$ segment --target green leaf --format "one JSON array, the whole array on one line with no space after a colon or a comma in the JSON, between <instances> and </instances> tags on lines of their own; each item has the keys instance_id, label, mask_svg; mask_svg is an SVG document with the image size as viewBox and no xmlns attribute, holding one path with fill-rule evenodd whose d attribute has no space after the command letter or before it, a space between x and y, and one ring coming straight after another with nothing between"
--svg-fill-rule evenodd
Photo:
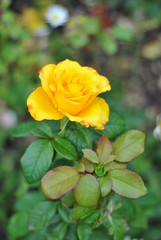
<instances>
[{"instance_id":1,"label":"green leaf","mask_svg":"<svg viewBox=\"0 0 161 240\"><path fill-rule=\"evenodd\" d=\"M47 138L52 137L52 130L49 125L45 122L31 121L27 121L29 122L20 123L13 129L12 134L13 137L24 137L32 135L35 135L39 137Z\"/></svg>"},{"instance_id":2,"label":"green leaf","mask_svg":"<svg viewBox=\"0 0 161 240\"><path fill-rule=\"evenodd\" d=\"M83 207L77 204L75 204L73 208L72 216L73 220L75 220L82 219L90 214L94 211L96 207L92 207L88 208L90 207L86 208L88 207Z\"/></svg>"},{"instance_id":3,"label":"green leaf","mask_svg":"<svg viewBox=\"0 0 161 240\"><path fill-rule=\"evenodd\" d=\"M55 138L53 142L54 147L57 152L63 157L68 160L75 161L78 159L78 154L73 144L69 141L63 138Z\"/></svg>"},{"instance_id":4,"label":"green leaf","mask_svg":"<svg viewBox=\"0 0 161 240\"><path fill-rule=\"evenodd\" d=\"M105 165L112 162L116 159L116 155L109 155L105 158L104 158L102 163L101 164Z\"/></svg>"},{"instance_id":5,"label":"green leaf","mask_svg":"<svg viewBox=\"0 0 161 240\"><path fill-rule=\"evenodd\" d=\"M69 140L76 146L77 150L80 154L82 154L81 149L91 147L93 146L88 145L87 141L86 141L85 134L87 135L88 136L86 132L83 130L83 132L76 130L78 131L70 131L70 133L66 136L68 136L68 140ZM83 134L84 131L86 133L84 134Z\"/></svg>"},{"instance_id":6,"label":"green leaf","mask_svg":"<svg viewBox=\"0 0 161 240\"><path fill-rule=\"evenodd\" d=\"M135 130L129 130L114 142L113 147L113 153L118 156L116 156L116 160L120 162L127 162L131 161L143 153L144 151L145 134L143 132Z\"/></svg>"},{"instance_id":7,"label":"green leaf","mask_svg":"<svg viewBox=\"0 0 161 240\"><path fill-rule=\"evenodd\" d=\"M94 231L91 236L90 236L88 240L108 240L109 239L107 233L100 231Z\"/></svg>"},{"instance_id":8,"label":"green leaf","mask_svg":"<svg viewBox=\"0 0 161 240\"><path fill-rule=\"evenodd\" d=\"M67 224L63 222L60 223L60 224L53 228L55 229L53 231L52 234L53 237L55 237L52 239L63 240L66 234L67 230Z\"/></svg>"},{"instance_id":9,"label":"green leaf","mask_svg":"<svg viewBox=\"0 0 161 240\"><path fill-rule=\"evenodd\" d=\"M85 158L83 156L82 161L85 167L85 171L91 173L95 171L96 164L93 163L89 161Z\"/></svg>"},{"instance_id":10,"label":"green leaf","mask_svg":"<svg viewBox=\"0 0 161 240\"><path fill-rule=\"evenodd\" d=\"M77 126L79 130L79 139L80 137L80 131L82 133L85 139L88 146L90 145L90 143L89 138L87 134L82 127L81 124L77 123Z\"/></svg>"},{"instance_id":11,"label":"green leaf","mask_svg":"<svg viewBox=\"0 0 161 240\"><path fill-rule=\"evenodd\" d=\"M128 28L123 26L116 25L112 27L112 33L114 37L118 40L124 41L128 41L127 42L132 40L134 37L134 35L132 31Z\"/></svg>"},{"instance_id":12,"label":"green leaf","mask_svg":"<svg viewBox=\"0 0 161 240\"><path fill-rule=\"evenodd\" d=\"M8 227L8 231L11 238L18 238L26 235L29 231L27 227L28 219L28 212L26 211L20 211L22 212L18 212L13 215L12 216L9 221Z\"/></svg>"},{"instance_id":13,"label":"green leaf","mask_svg":"<svg viewBox=\"0 0 161 240\"><path fill-rule=\"evenodd\" d=\"M78 225L77 232L79 240L88 240L90 235L92 234L92 229L89 224L83 223L81 223Z\"/></svg>"},{"instance_id":14,"label":"green leaf","mask_svg":"<svg viewBox=\"0 0 161 240\"><path fill-rule=\"evenodd\" d=\"M126 126L122 119L115 113L111 112L110 114L109 121L105 126L105 132L108 138L111 139L115 138L116 137L121 134L121 133L125 131Z\"/></svg>"},{"instance_id":15,"label":"green leaf","mask_svg":"<svg viewBox=\"0 0 161 240\"><path fill-rule=\"evenodd\" d=\"M99 18L88 16L84 16L84 19L81 20L83 20L82 22L84 30L85 31L89 34L95 35L96 34L97 34L100 29L100 22Z\"/></svg>"},{"instance_id":16,"label":"green leaf","mask_svg":"<svg viewBox=\"0 0 161 240\"><path fill-rule=\"evenodd\" d=\"M100 163L105 161L103 160L106 159L108 155L112 153L113 148L111 143L107 137L105 133L104 135L102 135L99 141L97 146L97 150L96 150Z\"/></svg>"},{"instance_id":17,"label":"green leaf","mask_svg":"<svg viewBox=\"0 0 161 240\"><path fill-rule=\"evenodd\" d=\"M43 193L45 194L47 198L52 199L58 199L59 197L73 189L77 184L80 178L80 176L75 168L74 168L67 166L62 166L51 170L44 175L41 181L41 185Z\"/></svg>"},{"instance_id":18,"label":"green leaf","mask_svg":"<svg viewBox=\"0 0 161 240\"><path fill-rule=\"evenodd\" d=\"M73 224L68 226L68 230L66 236L64 240L78 240L77 235L76 228L76 224Z\"/></svg>"},{"instance_id":19,"label":"green leaf","mask_svg":"<svg viewBox=\"0 0 161 240\"><path fill-rule=\"evenodd\" d=\"M61 197L61 200L62 204L68 207L71 207L75 202L74 195L73 197L73 192L71 191L67 193Z\"/></svg>"},{"instance_id":20,"label":"green leaf","mask_svg":"<svg viewBox=\"0 0 161 240\"><path fill-rule=\"evenodd\" d=\"M108 175L111 179L112 183L112 190L121 196L133 199L139 198L147 193L147 190L140 176L139 176L135 173L129 170L125 169L114 169L109 172Z\"/></svg>"},{"instance_id":21,"label":"green leaf","mask_svg":"<svg viewBox=\"0 0 161 240\"><path fill-rule=\"evenodd\" d=\"M122 119L115 113L113 112L111 112L109 118L109 120L105 126L105 127L104 131L109 139L113 139L118 136L125 131L126 126ZM98 130L94 130L98 133L102 135L102 131Z\"/></svg>"},{"instance_id":22,"label":"green leaf","mask_svg":"<svg viewBox=\"0 0 161 240\"><path fill-rule=\"evenodd\" d=\"M29 227L28 225L29 230L36 230L36 231L44 229L46 226L50 224L56 212L56 208L57 204L56 202L48 201L43 201L39 203L31 210L29 217L29 223L28 221Z\"/></svg>"},{"instance_id":23,"label":"green leaf","mask_svg":"<svg viewBox=\"0 0 161 240\"><path fill-rule=\"evenodd\" d=\"M99 163L99 159L96 153L97 152L92 151L94 150L88 149L82 149L83 154L84 152L84 157L88 160L93 163Z\"/></svg>"},{"instance_id":24,"label":"green leaf","mask_svg":"<svg viewBox=\"0 0 161 240\"><path fill-rule=\"evenodd\" d=\"M24 195L18 198L16 202L15 201L14 209L18 211L26 210L30 210L33 206L39 202L44 199L44 195L41 193L34 191L30 192L28 192Z\"/></svg>"},{"instance_id":25,"label":"green leaf","mask_svg":"<svg viewBox=\"0 0 161 240\"><path fill-rule=\"evenodd\" d=\"M107 55L112 55L116 53L118 48L117 45L117 43L112 38L108 37L108 35L104 32L102 32L99 38L100 42L100 44L102 48Z\"/></svg>"},{"instance_id":26,"label":"green leaf","mask_svg":"<svg viewBox=\"0 0 161 240\"><path fill-rule=\"evenodd\" d=\"M111 218L111 215L108 219L107 216L104 220L103 224L108 231L108 232L110 235L114 235L114 240L123 240L124 238L124 236L126 232L129 228L126 222L121 216L117 215L113 215Z\"/></svg>"},{"instance_id":27,"label":"green leaf","mask_svg":"<svg viewBox=\"0 0 161 240\"><path fill-rule=\"evenodd\" d=\"M95 222L97 222L97 224L101 214L101 210L96 210L88 216L87 216L82 220L86 223L91 224Z\"/></svg>"},{"instance_id":28,"label":"green leaf","mask_svg":"<svg viewBox=\"0 0 161 240\"><path fill-rule=\"evenodd\" d=\"M60 132L61 128L60 124L60 120L47 120L48 125L50 126L53 132Z\"/></svg>"},{"instance_id":29,"label":"green leaf","mask_svg":"<svg viewBox=\"0 0 161 240\"><path fill-rule=\"evenodd\" d=\"M115 204L115 208L118 203L118 206L121 202L121 206L118 210L117 208L117 213L122 216L124 216L128 223L132 222L133 224L134 227L134 222L137 217L138 216L139 216L139 218L144 215L145 219L146 217L143 213L144 209L142 209L140 216L138 215L135 201L131 201L131 200L125 198L119 197L116 203ZM137 205L138 207L140 206L141 209L141 206L139 205ZM140 223L140 220L139 221ZM139 228L139 225L138 226Z\"/></svg>"},{"instance_id":30,"label":"green leaf","mask_svg":"<svg viewBox=\"0 0 161 240\"><path fill-rule=\"evenodd\" d=\"M58 215L57 211L53 218L51 224L57 224L62 221L62 220L59 214ZM57 201L57 203L58 203L58 202Z\"/></svg>"},{"instance_id":31,"label":"green leaf","mask_svg":"<svg viewBox=\"0 0 161 240\"><path fill-rule=\"evenodd\" d=\"M46 139L41 139L32 143L27 149L21 159L21 165L23 173L26 179L29 183L33 183L41 179L41 178L46 172L49 168L51 164L53 155L53 149L52 145L50 141Z\"/></svg>"},{"instance_id":32,"label":"green leaf","mask_svg":"<svg viewBox=\"0 0 161 240\"><path fill-rule=\"evenodd\" d=\"M85 166L83 162L82 161L80 162L76 165L73 167L76 168L78 172L84 172L85 170Z\"/></svg>"},{"instance_id":33,"label":"green leaf","mask_svg":"<svg viewBox=\"0 0 161 240\"><path fill-rule=\"evenodd\" d=\"M64 222L68 223L72 223L73 221L72 222L72 217L70 215L69 209L68 209L61 205L59 205L58 208L58 212Z\"/></svg>"},{"instance_id":34,"label":"green leaf","mask_svg":"<svg viewBox=\"0 0 161 240\"><path fill-rule=\"evenodd\" d=\"M30 232L26 237L25 235L25 238L18 239L21 240L51 240L49 237L49 235L46 230L42 230L40 231L35 231L37 232L31 231Z\"/></svg>"},{"instance_id":35,"label":"green leaf","mask_svg":"<svg viewBox=\"0 0 161 240\"><path fill-rule=\"evenodd\" d=\"M100 190L99 185L95 177L90 174L85 174L87 175L82 175L79 182L73 192L74 194L75 199L77 203L81 206L86 207L91 207L97 205L100 195Z\"/></svg>"},{"instance_id":36,"label":"green leaf","mask_svg":"<svg viewBox=\"0 0 161 240\"><path fill-rule=\"evenodd\" d=\"M104 166L107 173L108 170L108 172L114 169L119 169L122 168L120 169L124 168L123 169L127 167L127 163L122 163L114 161Z\"/></svg>"},{"instance_id":37,"label":"green leaf","mask_svg":"<svg viewBox=\"0 0 161 240\"><path fill-rule=\"evenodd\" d=\"M113 218L114 234L113 232L114 236L114 240L120 240L124 239L124 236L127 231L128 229L129 231L129 228L126 222L122 217L123 216L115 215L114 214Z\"/></svg>"},{"instance_id":38,"label":"green leaf","mask_svg":"<svg viewBox=\"0 0 161 240\"><path fill-rule=\"evenodd\" d=\"M110 177L107 175L103 177L101 177L97 179L99 183L101 191L101 197L103 197L107 196L110 192L112 188L112 183Z\"/></svg>"},{"instance_id":39,"label":"green leaf","mask_svg":"<svg viewBox=\"0 0 161 240\"><path fill-rule=\"evenodd\" d=\"M68 36L70 44L73 46L71 47L78 49L83 47L87 45L89 41L88 35L86 33L82 32L75 32L73 33Z\"/></svg>"}]
</instances>

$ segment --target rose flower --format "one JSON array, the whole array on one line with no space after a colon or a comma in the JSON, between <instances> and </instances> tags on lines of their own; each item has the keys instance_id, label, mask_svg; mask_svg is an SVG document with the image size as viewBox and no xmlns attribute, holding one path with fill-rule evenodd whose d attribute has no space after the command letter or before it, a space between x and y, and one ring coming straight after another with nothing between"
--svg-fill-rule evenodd
<instances>
[{"instance_id":1,"label":"rose flower","mask_svg":"<svg viewBox=\"0 0 161 240\"><path fill-rule=\"evenodd\" d=\"M109 82L107 78L98 74L95 70L89 67L84 67L80 66L77 62L68 60L63 61L56 65L52 64L47 65L42 68L39 74L41 81L42 87L39 87L28 97L27 102L28 108L31 115L35 120L40 121L45 119L50 120L54 120L63 119L64 116L66 116L72 121L78 122L86 127L90 126L94 126L98 129L103 129L109 118L109 107L105 100L96 96L99 94L106 91L111 89Z\"/></svg>"}]
</instances>

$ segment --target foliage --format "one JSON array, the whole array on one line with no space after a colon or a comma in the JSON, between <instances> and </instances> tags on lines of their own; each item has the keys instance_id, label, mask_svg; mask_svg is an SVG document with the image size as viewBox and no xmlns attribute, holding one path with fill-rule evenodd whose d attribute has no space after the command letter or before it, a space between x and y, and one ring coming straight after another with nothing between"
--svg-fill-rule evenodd
<instances>
[{"instance_id":1,"label":"foliage","mask_svg":"<svg viewBox=\"0 0 161 240\"><path fill-rule=\"evenodd\" d=\"M30 145L24 154L21 159L21 166L25 177L28 182L40 186L40 178L41 180L41 188L46 197L53 200L52 201L44 199L38 202L30 208L26 210L25 215L28 220L23 232L22 230L15 235L14 230L14 224L18 224L19 218L16 213L12 217L9 223L8 230L11 236L15 238L20 236L27 240L33 230L37 234L41 231L45 231L46 236L55 237L58 239L69 239L66 237L70 232L71 227L75 229L72 239L90 239L95 229L103 229L104 234L98 231L97 235L103 236L114 235L114 239L121 240L128 229L128 224L124 218L119 213L114 211L115 207L119 209L121 208L116 206L121 203L114 204L114 196L111 191L115 192L124 197L131 198L137 198L146 194L146 189L143 182L139 176L130 170L126 169L127 163L131 161L144 151L144 141L145 137L144 133L134 130L130 130L122 135L113 142L108 139L105 133L109 131L111 139L115 139L116 136L125 130L125 125L121 119L116 113L112 113L109 121L103 130L96 131L94 128L85 128L77 123L67 123L64 120L65 128L63 124L57 127L60 133L59 137L51 133L56 127L57 121L51 121L39 123L33 132L35 122L21 123L13 130L13 136L24 137L30 134L38 135L41 139L37 140ZM80 131L85 138L81 140L86 141L86 147L80 151L80 143L70 141L70 134L76 131ZM98 143L94 150L87 148L90 143L94 143L96 140ZM43 127L48 130L44 136ZM53 168L60 161L59 165ZM64 131L60 131L61 126ZM117 127L112 126L116 123ZM64 161L65 165L60 163ZM89 135L93 133L92 137Z\"/></svg>"},{"instance_id":2,"label":"foliage","mask_svg":"<svg viewBox=\"0 0 161 240\"><path fill-rule=\"evenodd\" d=\"M118 40L119 40L127 42L131 42L134 38L134 33L128 28L123 26L117 25L111 26L111 28L102 28L102 26L101 19L97 16L90 16L83 14L85 15L80 15L76 16L74 20L70 21L67 25L68 35L67 33L68 40L72 47L78 49L80 49L87 46L89 50L92 46L98 45L104 52L106 54L110 56L116 53L118 49L117 39Z\"/></svg>"}]
</instances>

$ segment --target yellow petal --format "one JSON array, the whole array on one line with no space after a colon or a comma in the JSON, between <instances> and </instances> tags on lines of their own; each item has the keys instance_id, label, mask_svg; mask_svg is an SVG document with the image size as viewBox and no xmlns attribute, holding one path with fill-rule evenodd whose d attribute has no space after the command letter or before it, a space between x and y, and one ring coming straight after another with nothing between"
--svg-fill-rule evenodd
<instances>
[{"instance_id":1,"label":"yellow petal","mask_svg":"<svg viewBox=\"0 0 161 240\"><path fill-rule=\"evenodd\" d=\"M101 111L101 116L97 123L94 125L91 126L95 126L97 130L98 129L104 129L104 125L108 122L109 118L109 107L105 100L99 97L95 98L97 99L97 103L100 105Z\"/></svg>"},{"instance_id":2,"label":"yellow petal","mask_svg":"<svg viewBox=\"0 0 161 240\"><path fill-rule=\"evenodd\" d=\"M80 97L74 98L70 98L70 101L72 101L76 102L81 103L82 109L86 110L85 109L92 103L92 101L96 98L97 94L87 94L89 95L85 95Z\"/></svg>"},{"instance_id":3,"label":"yellow petal","mask_svg":"<svg viewBox=\"0 0 161 240\"><path fill-rule=\"evenodd\" d=\"M75 115L83 109L83 104L82 106L81 102L75 102L65 98L61 93L56 92L55 95L55 100L57 101L58 105L58 111L59 111L63 113L66 113L64 112L71 114L71 115Z\"/></svg>"},{"instance_id":4,"label":"yellow petal","mask_svg":"<svg viewBox=\"0 0 161 240\"><path fill-rule=\"evenodd\" d=\"M87 127L92 126L97 128L95 129L103 129L105 124L106 124L109 119L109 107L107 103L106 103L104 99L97 97L95 99L87 109L86 107L86 109L75 116L70 115L66 113L66 115L71 121L75 121L80 123L81 124L86 126Z\"/></svg>"},{"instance_id":5,"label":"yellow petal","mask_svg":"<svg viewBox=\"0 0 161 240\"><path fill-rule=\"evenodd\" d=\"M58 75L65 73L67 69L69 72L69 70L73 70L76 71L74 70L81 68L80 64L75 61L71 61L67 59L63 61L58 64L57 65L55 70L56 76L56 77L60 77Z\"/></svg>"},{"instance_id":6,"label":"yellow petal","mask_svg":"<svg viewBox=\"0 0 161 240\"><path fill-rule=\"evenodd\" d=\"M101 109L99 103L97 103L97 97L85 110L74 116L71 115L67 113L64 114L72 121L75 121L81 123L81 124L86 126L87 127L91 126L89 125L95 126L101 117Z\"/></svg>"},{"instance_id":7,"label":"yellow petal","mask_svg":"<svg viewBox=\"0 0 161 240\"><path fill-rule=\"evenodd\" d=\"M110 87L109 81L106 77L99 75L98 80L99 78L99 90L98 88L99 93L106 92L106 91L110 91L111 89L111 85Z\"/></svg>"},{"instance_id":8,"label":"yellow petal","mask_svg":"<svg viewBox=\"0 0 161 240\"><path fill-rule=\"evenodd\" d=\"M97 71L91 67L88 67L86 66L81 68L86 71L87 71L91 74L96 75L98 75Z\"/></svg>"},{"instance_id":9,"label":"yellow petal","mask_svg":"<svg viewBox=\"0 0 161 240\"><path fill-rule=\"evenodd\" d=\"M52 86L53 90L54 88L54 77L55 69L56 65L52 64L49 64L47 65L40 70L39 75L40 80L41 78L41 83L44 90L48 95L51 99L52 98L52 94L50 89L49 86Z\"/></svg>"},{"instance_id":10,"label":"yellow petal","mask_svg":"<svg viewBox=\"0 0 161 240\"><path fill-rule=\"evenodd\" d=\"M98 93L97 94L97 95L103 92L110 91L111 89L111 87L109 83L109 80L105 77L98 74L99 75L91 76L89 78L90 82L88 83L90 84L91 81L92 83L90 87L90 92Z\"/></svg>"},{"instance_id":11,"label":"yellow petal","mask_svg":"<svg viewBox=\"0 0 161 240\"><path fill-rule=\"evenodd\" d=\"M62 119L64 115L56 110L51 100L47 94L43 89L42 87L38 87L33 93L31 93L27 100L27 103L28 109L31 115L35 120L40 121L45 119L50 120L55 120Z\"/></svg>"},{"instance_id":12,"label":"yellow petal","mask_svg":"<svg viewBox=\"0 0 161 240\"><path fill-rule=\"evenodd\" d=\"M54 78L53 82L55 82L56 88L55 92L63 93L61 94L66 98L70 98L71 96L70 92L66 89L65 85L66 86L70 80L71 79L72 79L74 75L77 75L77 69L81 68L81 67L77 62L66 59L58 64L57 65L54 72ZM53 103L57 106L58 103L56 102ZM50 88L54 88L50 85ZM53 95L55 94L54 92Z\"/></svg>"},{"instance_id":13,"label":"yellow petal","mask_svg":"<svg viewBox=\"0 0 161 240\"><path fill-rule=\"evenodd\" d=\"M93 68L87 67L83 67L79 69L79 73L80 77L78 78L83 79L84 83L85 86L89 86L84 94L84 95L86 94L97 93L97 95L103 92L111 90L111 85L110 87L109 80L105 77L103 76L98 74Z\"/></svg>"}]
</instances>

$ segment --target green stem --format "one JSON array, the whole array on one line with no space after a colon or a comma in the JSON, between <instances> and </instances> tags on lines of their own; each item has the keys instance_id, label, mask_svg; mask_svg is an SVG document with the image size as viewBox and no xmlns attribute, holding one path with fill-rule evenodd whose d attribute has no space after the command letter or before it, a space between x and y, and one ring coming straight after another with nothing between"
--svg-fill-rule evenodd
<instances>
[{"instance_id":1,"label":"green stem","mask_svg":"<svg viewBox=\"0 0 161 240\"><path fill-rule=\"evenodd\" d=\"M64 118L60 120L61 132L60 130L59 136L61 134L62 137L66 136L65 135L65 129L69 121L70 120L66 117L64 117Z\"/></svg>"}]
</instances>

